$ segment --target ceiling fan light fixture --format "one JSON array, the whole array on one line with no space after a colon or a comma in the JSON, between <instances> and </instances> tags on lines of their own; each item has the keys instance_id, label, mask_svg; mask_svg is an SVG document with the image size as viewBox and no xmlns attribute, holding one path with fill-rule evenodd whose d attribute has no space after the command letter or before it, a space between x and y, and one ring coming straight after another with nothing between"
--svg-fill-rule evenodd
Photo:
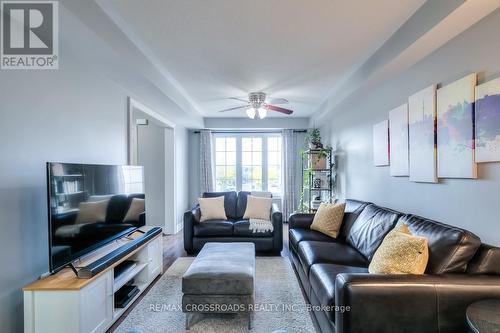
<instances>
[{"instance_id":1,"label":"ceiling fan light fixture","mask_svg":"<svg viewBox=\"0 0 500 333\"><path fill-rule=\"evenodd\" d=\"M268 110L266 108L262 107L261 106L258 110L258 115L260 119L263 119L267 117L267 112Z\"/></svg>"},{"instance_id":2,"label":"ceiling fan light fixture","mask_svg":"<svg viewBox=\"0 0 500 333\"><path fill-rule=\"evenodd\" d=\"M247 116L251 119L255 119L256 113L256 112L255 108L251 107L246 110L246 112Z\"/></svg>"}]
</instances>

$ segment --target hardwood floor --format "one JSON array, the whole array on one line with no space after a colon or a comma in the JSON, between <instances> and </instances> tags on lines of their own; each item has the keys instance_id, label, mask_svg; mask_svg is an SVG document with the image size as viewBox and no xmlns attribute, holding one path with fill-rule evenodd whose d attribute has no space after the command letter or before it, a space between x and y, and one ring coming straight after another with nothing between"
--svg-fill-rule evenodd
<instances>
[{"instance_id":1,"label":"hardwood floor","mask_svg":"<svg viewBox=\"0 0 500 333\"><path fill-rule=\"evenodd\" d=\"M171 235L163 235L163 255L164 253L163 261L164 273L174 263L177 258L190 256L185 251L183 245L183 233L181 230L179 233ZM161 277L160 275L146 290L124 313L113 325L107 332L113 332L123 321L128 315L143 298L149 291L152 287ZM288 243L288 224L284 223L283 226L283 249L280 256L287 258L289 256Z\"/></svg>"}]
</instances>

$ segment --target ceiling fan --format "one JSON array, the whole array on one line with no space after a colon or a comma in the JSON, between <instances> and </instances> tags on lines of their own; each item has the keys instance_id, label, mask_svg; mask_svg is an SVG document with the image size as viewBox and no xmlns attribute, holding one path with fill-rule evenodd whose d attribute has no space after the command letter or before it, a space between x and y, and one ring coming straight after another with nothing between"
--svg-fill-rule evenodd
<instances>
[{"instance_id":1,"label":"ceiling fan","mask_svg":"<svg viewBox=\"0 0 500 333\"><path fill-rule=\"evenodd\" d=\"M225 112L237 110L242 109L246 109L246 113L249 118L254 119L256 118L263 119L267 116L267 111L273 111L283 113L289 115L293 113L292 110L276 106L275 104L287 104L289 101L283 98L278 98L270 99L269 104L266 100L266 94L262 92L253 92L248 94L248 100L243 99L234 97L229 98L236 100L246 103L246 105L234 107L218 111L221 112Z\"/></svg>"}]
</instances>

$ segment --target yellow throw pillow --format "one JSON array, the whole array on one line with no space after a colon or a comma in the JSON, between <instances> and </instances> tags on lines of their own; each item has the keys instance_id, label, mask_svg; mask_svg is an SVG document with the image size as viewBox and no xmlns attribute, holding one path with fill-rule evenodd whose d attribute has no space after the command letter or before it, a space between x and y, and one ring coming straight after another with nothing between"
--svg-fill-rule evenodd
<instances>
[{"instance_id":1,"label":"yellow throw pillow","mask_svg":"<svg viewBox=\"0 0 500 333\"><path fill-rule=\"evenodd\" d=\"M388 233L374 255L369 267L369 272L376 274L424 274L427 265L429 255L428 248L428 242L426 238L412 235L405 224L398 224L393 230Z\"/></svg>"},{"instance_id":2,"label":"yellow throw pillow","mask_svg":"<svg viewBox=\"0 0 500 333\"><path fill-rule=\"evenodd\" d=\"M344 212L345 208L345 203L336 204L322 203L319 207L315 215L312 223L310 227L311 230L315 230L334 238L338 236L339 231L343 221Z\"/></svg>"},{"instance_id":3,"label":"yellow throw pillow","mask_svg":"<svg viewBox=\"0 0 500 333\"><path fill-rule=\"evenodd\" d=\"M247 204L245 212L243 218L246 219L258 219L263 220L270 221L270 216L272 204L272 198L260 197L249 195L247 197Z\"/></svg>"},{"instance_id":4,"label":"yellow throw pillow","mask_svg":"<svg viewBox=\"0 0 500 333\"><path fill-rule=\"evenodd\" d=\"M201 216L199 221L202 222L208 220L213 220L217 219L228 220L225 212L224 203L224 195L219 197L209 198L200 198L198 199L200 207Z\"/></svg>"}]
</instances>

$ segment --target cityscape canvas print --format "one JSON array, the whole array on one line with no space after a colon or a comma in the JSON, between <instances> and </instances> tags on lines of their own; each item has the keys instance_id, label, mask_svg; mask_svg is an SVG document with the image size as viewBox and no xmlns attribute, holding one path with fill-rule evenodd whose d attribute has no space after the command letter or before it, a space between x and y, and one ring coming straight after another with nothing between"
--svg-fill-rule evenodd
<instances>
[{"instance_id":1,"label":"cityscape canvas print","mask_svg":"<svg viewBox=\"0 0 500 333\"><path fill-rule=\"evenodd\" d=\"M475 150L475 162L489 162L500 161L500 78L499 78L480 85L476 87L475 124L476 139Z\"/></svg>"},{"instance_id":2,"label":"cityscape canvas print","mask_svg":"<svg viewBox=\"0 0 500 333\"><path fill-rule=\"evenodd\" d=\"M435 124L436 112L436 84L429 87L420 91L409 97L408 105L409 109L409 148L410 164L409 171L411 181L437 183L436 168Z\"/></svg>"},{"instance_id":3,"label":"cityscape canvas print","mask_svg":"<svg viewBox=\"0 0 500 333\"><path fill-rule=\"evenodd\" d=\"M471 74L437 90L437 134L438 178L477 178L477 169L474 159L474 98L476 82L476 74Z\"/></svg>"},{"instance_id":4,"label":"cityscape canvas print","mask_svg":"<svg viewBox=\"0 0 500 333\"><path fill-rule=\"evenodd\" d=\"M389 165L389 137L388 120L385 120L373 126L373 146L374 166L385 166Z\"/></svg>"},{"instance_id":5,"label":"cityscape canvas print","mask_svg":"<svg viewBox=\"0 0 500 333\"><path fill-rule=\"evenodd\" d=\"M394 109L389 112L389 126L390 158L390 176L409 176L409 161L408 114L408 104L404 104L399 107Z\"/></svg>"}]
</instances>

